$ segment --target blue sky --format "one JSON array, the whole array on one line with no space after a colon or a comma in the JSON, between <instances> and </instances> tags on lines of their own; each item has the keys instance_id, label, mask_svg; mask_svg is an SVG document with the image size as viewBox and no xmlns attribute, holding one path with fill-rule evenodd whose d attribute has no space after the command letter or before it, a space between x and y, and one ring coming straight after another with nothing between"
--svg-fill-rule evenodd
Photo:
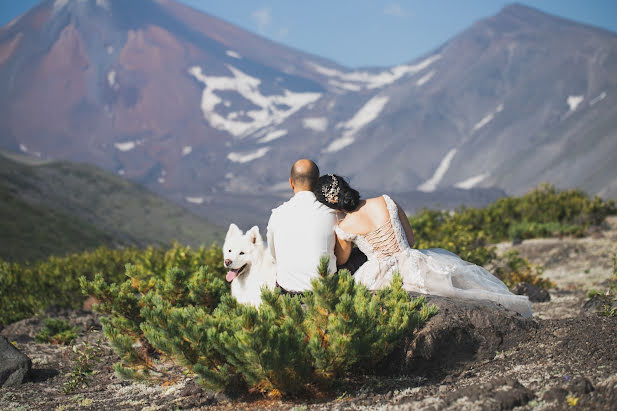
<instances>
[{"instance_id":1,"label":"blue sky","mask_svg":"<svg viewBox=\"0 0 617 411\"><path fill-rule=\"evenodd\" d=\"M510 1L494 0L402 0L396 1L350 0L177 0L270 39L307 52L331 59L350 68L364 66L389 66L410 61L440 45L478 20L495 14ZM528 0L521 3L549 13L617 32L617 0ZM5 24L37 3L37 0L0 0L0 26Z\"/></svg>"}]
</instances>

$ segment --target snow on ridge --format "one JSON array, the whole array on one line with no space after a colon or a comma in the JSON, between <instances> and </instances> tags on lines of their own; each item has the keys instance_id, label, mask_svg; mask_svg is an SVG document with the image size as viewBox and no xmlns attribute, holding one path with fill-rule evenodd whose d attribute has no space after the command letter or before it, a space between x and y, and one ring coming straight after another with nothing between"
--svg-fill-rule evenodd
<instances>
[{"instance_id":1,"label":"snow on ridge","mask_svg":"<svg viewBox=\"0 0 617 411\"><path fill-rule=\"evenodd\" d=\"M189 155L192 151L192 146L184 146L182 150L182 155L183 157Z\"/></svg>"},{"instance_id":2,"label":"snow on ridge","mask_svg":"<svg viewBox=\"0 0 617 411\"><path fill-rule=\"evenodd\" d=\"M253 152L245 153L232 152L227 155L227 157L230 161L240 163L244 163L249 162L262 157L270 150L270 147L263 147Z\"/></svg>"},{"instance_id":3,"label":"snow on ridge","mask_svg":"<svg viewBox=\"0 0 617 411\"><path fill-rule=\"evenodd\" d=\"M288 134L288 131L283 129L284 130L275 130L270 132L266 134L266 136L258 140L257 142L261 144L269 142L275 140Z\"/></svg>"},{"instance_id":4,"label":"snow on ridge","mask_svg":"<svg viewBox=\"0 0 617 411\"><path fill-rule=\"evenodd\" d=\"M389 97L385 96L374 96L360 108L358 112L349 120L343 123L339 123L336 127L345 129L341 137L331 142L329 146L323 151L326 153L332 153L340 150L350 145L355 141L354 134L363 127L377 118L389 100Z\"/></svg>"},{"instance_id":5,"label":"snow on ridge","mask_svg":"<svg viewBox=\"0 0 617 411\"><path fill-rule=\"evenodd\" d=\"M28 149L26 145L22 144L20 144L19 147L22 152L27 153L28 151Z\"/></svg>"},{"instance_id":6,"label":"snow on ridge","mask_svg":"<svg viewBox=\"0 0 617 411\"><path fill-rule=\"evenodd\" d=\"M124 152L129 151L133 149L138 145L139 145L143 144L144 140L140 140L130 141L114 143L115 148L119 150Z\"/></svg>"},{"instance_id":7,"label":"snow on ridge","mask_svg":"<svg viewBox=\"0 0 617 411\"><path fill-rule=\"evenodd\" d=\"M473 126L472 131L472 133L483 127L491 121L492 121L495 115L500 112L503 111L503 104L500 104L496 109L494 112L489 113Z\"/></svg>"},{"instance_id":8,"label":"snow on ridge","mask_svg":"<svg viewBox=\"0 0 617 411\"><path fill-rule=\"evenodd\" d=\"M304 128L310 129L319 132L323 132L327 129L328 125L328 121L327 117L308 117L303 119L302 123Z\"/></svg>"},{"instance_id":9,"label":"snow on ridge","mask_svg":"<svg viewBox=\"0 0 617 411\"><path fill-rule=\"evenodd\" d=\"M575 111L580 104L581 104L584 99L585 98L581 95L577 95L579 96L568 96L567 101L567 103L569 107L569 111Z\"/></svg>"},{"instance_id":10,"label":"snow on ridge","mask_svg":"<svg viewBox=\"0 0 617 411\"><path fill-rule=\"evenodd\" d=\"M435 72L436 71L432 70L426 74L416 81L416 86L421 86L427 82L434 76Z\"/></svg>"},{"instance_id":11,"label":"snow on ridge","mask_svg":"<svg viewBox=\"0 0 617 411\"><path fill-rule=\"evenodd\" d=\"M606 98L607 94L604 90L602 93L590 101L589 104L591 106L595 105L598 102Z\"/></svg>"},{"instance_id":12,"label":"snow on ridge","mask_svg":"<svg viewBox=\"0 0 617 411\"><path fill-rule=\"evenodd\" d=\"M96 5L104 9L109 11L110 9L110 5L108 0L96 0Z\"/></svg>"},{"instance_id":13,"label":"snow on ridge","mask_svg":"<svg viewBox=\"0 0 617 411\"><path fill-rule=\"evenodd\" d=\"M236 52L231 50L227 50L226 53L226 55L233 58L240 59L242 58L240 54Z\"/></svg>"},{"instance_id":14,"label":"snow on ridge","mask_svg":"<svg viewBox=\"0 0 617 411\"><path fill-rule=\"evenodd\" d=\"M433 176L417 187L418 190L425 192L433 192L436 188L449 168L451 162L457 152L456 148L449 151L444 157L435 171Z\"/></svg>"},{"instance_id":15,"label":"snow on ridge","mask_svg":"<svg viewBox=\"0 0 617 411\"><path fill-rule=\"evenodd\" d=\"M108 74L108 76L107 77L109 86L113 88L116 83L115 82L116 73L115 70L111 70Z\"/></svg>"},{"instance_id":16,"label":"snow on ridge","mask_svg":"<svg viewBox=\"0 0 617 411\"><path fill-rule=\"evenodd\" d=\"M379 88L395 82L404 76L422 71L441 57L440 53L427 58L419 63L410 65L399 65L377 73L373 73L366 71L360 71L342 72L338 70L321 66L315 63L310 63L313 68L319 73L329 77L329 84L346 90L357 91L362 88L371 89ZM430 77L425 80L428 81ZM338 78L336 80L331 78Z\"/></svg>"},{"instance_id":17,"label":"snow on ridge","mask_svg":"<svg viewBox=\"0 0 617 411\"><path fill-rule=\"evenodd\" d=\"M184 198L187 202L195 204L202 204L204 201L203 197L190 197L188 196Z\"/></svg>"},{"instance_id":18,"label":"snow on ridge","mask_svg":"<svg viewBox=\"0 0 617 411\"><path fill-rule=\"evenodd\" d=\"M56 11L67 5L69 0L55 0L53 5L54 11Z\"/></svg>"},{"instance_id":19,"label":"snow on ridge","mask_svg":"<svg viewBox=\"0 0 617 411\"><path fill-rule=\"evenodd\" d=\"M116 148L117 149L124 152L129 151L135 148L136 144L134 141L130 141L128 142L118 143L114 143L114 145Z\"/></svg>"},{"instance_id":20,"label":"snow on ridge","mask_svg":"<svg viewBox=\"0 0 617 411\"><path fill-rule=\"evenodd\" d=\"M236 137L243 137L262 128L279 124L305 106L316 101L321 97L321 93L306 92L306 93L284 90L283 94L264 96L259 89L261 81L227 64L228 69L232 72L233 77L215 76L207 76L203 74L202 69L198 66L194 66L189 69L189 73L199 82L205 85L202 95L201 107L204 117L214 128L228 132ZM215 107L224 101L215 94L219 90L232 90L260 108L242 113L241 119L237 119L240 113L232 112L225 116L215 113Z\"/></svg>"},{"instance_id":21,"label":"snow on ridge","mask_svg":"<svg viewBox=\"0 0 617 411\"><path fill-rule=\"evenodd\" d=\"M472 188L488 177L489 175L488 173L485 173L474 176L473 176L460 182L456 184L455 185L456 188L466 189L470 189Z\"/></svg>"}]
</instances>

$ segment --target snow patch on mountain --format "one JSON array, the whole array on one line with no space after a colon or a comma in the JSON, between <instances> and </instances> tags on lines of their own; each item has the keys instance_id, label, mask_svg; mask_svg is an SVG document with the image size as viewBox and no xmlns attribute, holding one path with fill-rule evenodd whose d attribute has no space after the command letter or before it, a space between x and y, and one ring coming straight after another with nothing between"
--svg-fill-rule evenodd
<instances>
[{"instance_id":1,"label":"snow patch on mountain","mask_svg":"<svg viewBox=\"0 0 617 411\"><path fill-rule=\"evenodd\" d=\"M54 11L56 11L67 5L69 0L55 0L53 5Z\"/></svg>"},{"instance_id":2,"label":"snow patch on mountain","mask_svg":"<svg viewBox=\"0 0 617 411\"><path fill-rule=\"evenodd\" d=\"M200 203L201 205L204 201L203 197L185 197L185 200L190 203L199 205Z\"/></svg>"},{"instance_id":3,"label":"snow patch on mountain","mask_svg":"<svg viewBox=\"0 0 617 411\"><path fill-rule=\"evenodd\" d=\"M28 151L28 149L26 145L22 144L20 144L19 147L22 152L27 153Z\"/></svg>"},{"instance_id":4,"label":"snow patch on mountain","mask_svg":"<svg viewBox=\"0 0 617 411\"><path fill-rule=\"evenodd\" d=\"M473 176L456 184L455 185L456 188L466 189L470 189L472 188L488 177L489 175L488 173L484 173L479 175Z\"/></svg>"},{"instance_id":5,"label":"snow patch on mountain","mask_svg":"<svg viewBox=\"0 0 617 411\"><path fill-rule=\"evenodd\" d=\"M109 86L113 88L116 83L115 80L116 74L115 70L110 70L112 71L108 72L107 78Z\"/></svg>"},{"instance_id":6,"label":"snow patch on mountain","mask_svg":"<svg viewBox=\"0 0 617 411\"><path fill-rule=\"evenodd\" d=\"M246 163L262 157L270 150L270 147L264 147L255 151L246 153L232 152L227 155L227 157L230 161L240 163Z\"/></svg>"},{"instance_id":7,"label":"snow patch on mountain","mask_svg":"<svg viewBox=\"0 0 617 411\"><path fill-rule=\"evenodd\" d=\"M435 72L436 71L432 70L426 74L416 81L416 86L421 86L426 83L434 76Z\"/></svg>"},{"instance_id":8,"label":"snow patch on mountain","mask_svg":"<svg viewBox=\"0 0 617 411\"><path fill-rule=\"evenodd\" d=\"M288 131L283 129L284 130L276 130L272 131L267 134L262 138L257 141L257 142L261 144L273 141L288 134Z\"/></svg>"},{"instance_id":9,"label":"snow patch on mountain","mask_svg":"<svg viewBox=\"0 0 617 411\"><path fill-rule=\"evenodd\" d=\"M127 141L129 142L115 143L114 142L114 146L119 150L125 152L129 151L135 148L136 144L134 141Z\"/></svg>"},{"instance_id":10,"label":"snow patch on mountain","mask_svg":"<svg viewBox=\"0 0 617 411\"><path fill-rule=\"evenodd\" d=\"M226 55L233 58L240 59L242 58L241 55L236 52L231 50L227 50L226 53Z\"/></svg>"},{"instance_id":11,"label":"snow patch on mountain","mask_svg":"<svg viewBox=\"0 0 617 411\"><path fill-rule=\"evenodd\" d=\"M138 145L139 145L143 144L145 140L142 139L140 140L129 141L114 143L115 148L119 150L124 152L129 151L133 149Z\"/></svg>"},{"instance_id":12,"label":"snow patch on mountain","mask_svg":"<svg viewBox=\"0 0 617 411\"><path fill-rule=\"evenodd\" d=\"M390 98L386 96L375 96L366 103L359 110L351 119L346 122L337 124L336 129L340 128L344 129L343 136L331 142L331 143L323 152L330 153L338 151L352 144L355 140L354 136L357 131L377 118L387 103Z\"/></svg>"},{"instance_id":13,"label":"snow patch on mountain","mask_svg":"<svg viewBox=\"0 0 617 411\"><path fill-rule=\"evenodd\" d=\"M243 137L261 128L279 124L305 106L316 101L321 97L321 93L301 93L283 90L283 94L264 96L259 89L261 80L251 76L231 66L227 65L234 77L210 76L204 75L200 67L194 66L189 69L189 73L198 81L205 86L202 96L201 107L204 117L214 128L228 132L236 137ZM231 112L224 116L215 111L217 105L224 102L215 92L223 90L234 91L260 108L241 113Z\"/></svg>"},{"instance_id":14,"label":"snow patch on mountain","mask_svg":"<svg viewBox=\"0 0 617 411\"><path fill-rule=\"evenodd\" d=\"M434 62L441 58L441 55L437 54L427 58L419 63L411 65L399 65L387 70L375 73L366 71L359 71L343 72L338 70L325 67L315 63L310 63L313 68L319 73L328 77L336 78L329 80L329 84L347 90L354 91L358 91L363 88L366 89L373 89L382 87L391 84L406 75L414 74L423 70L429 66Z\"/></svg>"},{"instance_id":15,"label":"snow patch on mountain","mask_svg":"<svg viewBox=\"0 0 617 411\"><path fill-rule=\"evenodd\" d=\"M328 125L328 119L325 117L310 117L308 118L304 118L302 122L304 128L310 129L319 132L323 132L327 129Z\"/></svg>"},{"instance_id":16,"label":"snow patch on mountain","mask_svg":"<svg viewBox=\"0 0 617 411\"><path fill-rule=\"evenodd\" d=\"M182 150L182 156L186 156L189 155L192 151L192 146L184 146Z\"/></svg>"},{"instance_id":17,"label":"snow patch on mountain","mask_svg":"<svg viewBox=\"0 0 617 411\"><path fill-rule=\"evenodd\" d=\"M452 160L457 152L456 148L449 151L444 157L435 171L432 177L420 185L419 185L417 189L424 192L434 192L438 185L449 168Z\"/></svg>"},{"instance_id":18,"label":"snow patch on mountain","mask_svg":"<svg viewBox=\"0 0 617 411\"><path fill-rule=\"evenodd\" d=\"M595 105L597 103L602 100L606 98L607 94L604 90L602 93L590 101L589 104L591 106Z\"/></svg>"},{"instance_id":19,"label":"snow patch on mountain","mask_svg":"<svg viewBox=\"0 0 617 411\"><path fill-rule=\"evenodd\" d=\"M96 5L106 10L110 10L110 5L108 0L96 0Z\"/></svg>"},{"instance_id":20,"label":"snow patch on mountain","mask_svg":"<svg viewBox=\"0 0 617 411\"><path fill-rule=\"evenodd\" d=\"M568 96L567 101L568 106L570 111L575 111L580 104L581 104L584 99L585 98L581 95L577 95L579 96Z\"/></svg>"},{"instance_id":21,"label":"snow patch on mountain","mask_svg":"<svg viewBox=\"0 0 617 411\"><path fill-rule=\"evenodd\" d=\"M486 115L478 122L473 126L472 131L473 132L474 132L483 127L491 121L492 121L496 114L502 111L503 111L503 104L500 104L496 109L495 111L491 112Z\"/></svg>"}]
</instances>

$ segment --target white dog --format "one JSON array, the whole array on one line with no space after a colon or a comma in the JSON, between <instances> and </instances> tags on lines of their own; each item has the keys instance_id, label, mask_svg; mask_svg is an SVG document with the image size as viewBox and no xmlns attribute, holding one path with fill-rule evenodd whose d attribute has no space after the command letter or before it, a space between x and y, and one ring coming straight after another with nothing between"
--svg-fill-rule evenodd
<instances>
[{"instance_id":1,"label":"white dog","mask_svg":"<svg viewBox=\"0 0 617 411\"><path fill-rule=\"evenodd\" d=\"M230 269L226 276L226 280L231 283L231 294L241 303L257 306L261 305L261 288L265 286L270 289L274 289L276 285L276 269L274 259L268 251L259 232L259 228L254 226L244 234L233 222L227 232L223 248L224 256L224 266Z\"/></svg>"}]
</instances>

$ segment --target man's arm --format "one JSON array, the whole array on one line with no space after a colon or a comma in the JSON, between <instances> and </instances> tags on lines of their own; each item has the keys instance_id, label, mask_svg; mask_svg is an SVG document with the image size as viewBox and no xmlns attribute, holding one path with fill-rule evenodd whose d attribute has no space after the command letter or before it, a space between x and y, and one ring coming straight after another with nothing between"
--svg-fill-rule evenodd
<instances>
[{"instance_id":1,"label":"man's arm","mask_svg":"<svg viewBox=\"0 0 617 411\"><path fill-rule=\"evenodd\" d=\"M276 260L276 254L274 244L274 240L273 219L274 215L272 215L268 223L267 230L267 243L269 251L275 262Z\"/></svg>"}]
</instances>

